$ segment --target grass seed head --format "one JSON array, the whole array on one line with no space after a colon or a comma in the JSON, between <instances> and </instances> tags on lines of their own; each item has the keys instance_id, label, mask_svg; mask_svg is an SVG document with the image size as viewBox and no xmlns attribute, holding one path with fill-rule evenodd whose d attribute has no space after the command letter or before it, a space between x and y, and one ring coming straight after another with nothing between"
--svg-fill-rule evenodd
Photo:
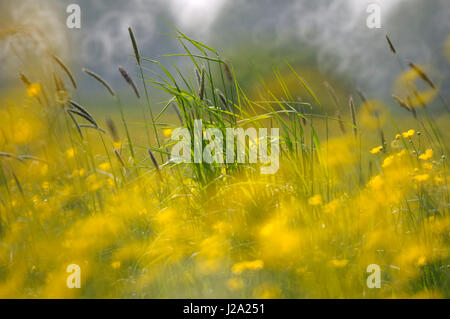
<instances>
[{"instance_id":1,"label":"grass seed head","mask_svg":"<svg viewBox=\"0 0 450 319\"><path fill-rule=\"evenodd\" d=\"M394 48L393 44L388 35L386 35L386 39L391 52L395 54L397 53L395 47Z\"/></svg>"},{"instance_id":2,"label":"grass seed head","mask_svg":"<svg viewBox=\"0 0 450 319\"><path fill-rule=\"evenodd\" d=\"M228 61L224 61L223 66L224 72L227 80L231 83L233 82L233 76L230 68L229 63Z\"/></svg>"},{"instance_id":3,"label":"grass seed head","mask_svg":"<svg viewBox=\"0 0 450 319\"><path fill-rule=\"evenodd\" d=\"M133 31L131 27L128 28L129 33L133 48L137 63L139 65L141 64L139 51L138 48L137 44Z\"/></svg>"},{"instance_id":4,"label":"grass seed head","mask_svg":"<svg viewBox=\"0 0 450 319\"><path fill-rule=\"evenodd\" d=\"M96 80L105 87L112 96L116 96L115 92L114 91L108 83L99 75L94 72L89 70L85 68L83 68L82 71L90 76Z\"/></svg>"},{"instance_id":5,"label":"grass seed head","mask_svg":"<svg viewBox=\"0 0 450 319\"><path fill-rule=\"evenodd\" d=\"M121 66L119 66L118 69L122 76L129 85L131 86L135 93L138 99L139 97L140 99L140 95L137 87L133 80L126 70Z\"/></svg>"},{"instance_id":6,"label":"grass seed head","mask_svg":"<svg viewBox=\"0 0 450 319\"><path fill-rule=\"evenodd\" d=\"M107 119L106 117L106 126L114 142L118 142L120 141L117 129L113 121L109 116Z\"/></svg>"},{"instance_id":7,"label":"grass seed head","mask_svg":"<svg viewBox=\"0 0 450 319\"><path fill-rule=\"evenodd\" d=\"M148 153L153 164L155 168L159 173L160 169L160 168L155 156L152 150L150 149L148 149Z\"/></svg>"},{"instance_id":8,"label":"grass seed head","mask_svg":"<svg viewBox=\"0 0 450 319\"><path fill-rule=\"evenodd\" d=\"M432 88L434 89L436 88L434 84L425 72L419 67L413 63L412 62L408 62L408 64L422 79L424 81Z\"/></svg>"},{"instance_id":9,"label":"grass seed head","mask_svg":"<svg viewBox=\"0 0 450 319\"><path fill-rule=\"evenodd\" d=\"M63 70L66 73L70 80L74 88L77 89L77 85L75 79L70 70L62 61L61 59L54 55L52 55L52 57L56 62Z\"/></svg>"}]
</instances>

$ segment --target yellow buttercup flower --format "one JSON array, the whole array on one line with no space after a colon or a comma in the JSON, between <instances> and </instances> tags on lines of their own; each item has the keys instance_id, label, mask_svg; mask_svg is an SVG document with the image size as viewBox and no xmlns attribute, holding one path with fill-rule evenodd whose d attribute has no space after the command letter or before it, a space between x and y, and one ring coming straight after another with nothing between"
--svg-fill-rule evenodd
<instances>
[{"instance_id":1,"label":"yellow buttercup flower","mask_svg":"<svg viewBox=\"0 0 450 319\"><path fill-rule=\"evenodd\" d=\"M27 88L27 96L31 98L37 97L41 91L42 88L41 87L40 83L31 83Z\"/></svg>"},{"instance_id":2,"label":"yellow buttercup flower","mask_svg":"<svg viewBox=\"0 0 450 319\"><path fill-rule=\"evenodd\" d=\"M338 268L343 268L343 267L347 266L347 265L349 261L346 259L338 260L340 259L334 259L330 261L330 263L333 267Z\"/></svg>"},{"instance_id":3,"label":"yellow buttercup flower","mask_svg":"<svg viewBox=\"0 0 450 319\"><path fill-rule=\"evenodd\" d=\"M403 149L395 155L397 155L397 157L402 157L407 154L407 151L404 149Z\"/></svg>"},{"instance_id":4,"label":"yellow buttercup flower","mask_svg":"<svg viewBox=\"0 0 450 319\"><path fill-rule=\"evenodd\" d=\"M263 268L264 264L265 263L261 260L256 260L252 261L246 261L234 264L232 268L232 273L236 275L238 275L245 271L246 270L259 270Z\"/></svg>"},{"instance_id":5,"label":"yellow buttercup flower","mask_svg":"<svg viewBox=\"0 0 450 319\"><path fill-rule=\"evenodd\" d=\"M115 261L111 263L111 267L114 269L116 269L120 268L121 264L121 262L119 261Z\"/></svg>"},{"instance_id":6,"label":"yellow buttercup flower","mask_svg":"<svg viewBox=\"0 0 450 319\"><path fill-rule=\"evenodd\" d=\"M105 162L103 163L102 163L97 167L101 170L105 171L109 171L111 168L111 166L109 162Z\"/></svg>"},{"instance_id":7,"label":"yellow buttercup flower","mask_svg":"<svg viewBox=\"0 0 450 319\"><path fill-rule=\"evenodd\" d=\"M364 127L370 129L374 130L378 130L379 127L383 125L387 118L387 114L386 107L381 101L375 100L368 100L361 105L358 112L359 123Z\"/></svg>"},{"instance_id":8,"label":"yellow buttercup flower","mask_svg":"<svg viewBox=\"0 0 450 319\"><path fill-rule=\"evenodd\" d=\"M419 159L424 160L428 160L432 158L433 156L433 151L431 149L427 149L424 153L419 156Z\"/></svg>"},{"instance_id":9,"label":"yellow buttercup flower","mask_svg":"<svg viewBox=\"0 0 450 319\"><path fill-rule=\"evenodd\" d=\"M113 148L116 149L120 149L122 145L121 141L116 141L114 142L113 143Z\"/></svg>"},{"instance_id":10,"label":"yellow buttercup flower","mask_svg":"<svg viewBox=\"0 0 450 319\"><path fill-rule=\"evenodd\" d=\"M326 204L324 208L324 212L332 214L333 213L335 213L338 208L339 204L339 202L336 198L335 200L333 200L327 204Z\"/></svg>"},{"instance_id":11,"label":"yellow buttercup flower","mask_svg":"<svg viewBox=\"0 0 450 319\"><path fill-rule=\"evenodd\" d=\"M86 171L84 168L80 168L82 169L76 169L72 172L71 177L81 177L85 175Z\"/></svg>"},{"instance_id":12,"label":"yellow buttercup flower","mask_svg":"<svg viewBox=\"0 0 450 319\"><path fill-rule=\"evenodd\" d=\"M309 205L314 206L318 206L322 204L322 199L321 195L317 194L317 195L312 196L314 197L309 198L308 203Z\"/></svg>"},{"instance_id":13,"label":"yellow buttercup flower","mask_svg":"<svg viewBox=\"0 0 450 319\"><path fill-rule=\"evenodd\" d=\"M28 143L32 140L33 136L33 128L32 124L28 121L24 119L20 119L18 120L12 124L13 132L12 137L12 141L17 144L24 144Z\"/></svg>"},{"instance_id":14,"label":"yellow buttercup flower","mask_svg":"<svg viewBox=\"0 0 450 319\"><path fill-rule=\"evenodd\" d=\"M45 164L40 168L40 174L43 176L47 175L48 171L48 166L49 165Z\"/></svg>"},{"instance_id":15,"label":"yellow buttercup flower","mask_svg":"<svg viewBox=\"0 0 450 319\"><path fill-rule=\"evenodd\" d=\"M403 132L402 135L404 138L410 138L414 136L415 132L414 128L407 131L408 132Z\"/></svg>"},{"instance_id":16,"label":"yellow buttercup flower","mask_svg":"<svg viewBox=\"0 0 450 319\"><path fill-rule=\"evenodd\" d=\"M429 175L427 174L419 174L421 175L417 175L413 178L418 182L424 182L428 180L429 179Z\"/></svg>"},{"instance_id":17,"label":"yellow buttercup flower","mask_svg":"<svg viewBox=\"0 0 450 319\"><path fill-rule=\"evenodd\" d=\"M370 153L375 155L380 153L383 149L383 146L377 146L379 147L372 148L370 151Z\"/></svg>"},{"instance_id":18,"label":"yellow buttercup flower","mask_svg":"<svg viewBox=\"0 0 450 319\"><path fill-rule=\"evenodd\" d=\"M384 159L382 166L382 168L385 168L391 165L394 159L394 156L392 155Z\"/></svg>"},{"instance_id":19,"label":"yellow buttercup flower","mask_svg":"<svg viewBox=\"0 0 450 319\"><path fill-rule=\"evenodd\" d=\"M75 150L73 148L69 148L71 149L66 150L66 157L69 158L73 158L75 154Z\"/></svg>"},{"instance_id":20,"label":"yellow buttercup flower","mask_svg":"<svg viewBox=\"0 0 450 319\"><path fill-rule=\"evenodd\" d=\"M115 186L115 183L113 178L108 178L106 181L107 186L111 187Z\"/></svg>"},{"instance_id":21,"label":"yellow buttercup flower","mask_svg":"<svg viewBox=\"0 0 450 319\"><path fill-rule=\"evenodd\" d=\"M86 185L88 190L93 192L99 190L104 184L104 180L100 179L96 174L93 174L86 178Z\"/></svg>"},{"instance_id":22,"label":"yellow buttercup flower","mask_svg":"<svg viewBox=\"0 0 450 319\"><path fill-rule=\"evenodd\" d=\"M426 257L424 256L422 256L418 258L417 263L418 266L424 266L426 263Z\"/></svg>"},{"instance_id":23,"label":"yellow buttercup flower","mask_svg":"<svg viewBox=\"0 0 450 319\"><path fill-rule=\"evenodd\" d=\"M173 130L171 129L163 129L163 135L167 138L171 137Z\"/></svg>"}]
</instances>

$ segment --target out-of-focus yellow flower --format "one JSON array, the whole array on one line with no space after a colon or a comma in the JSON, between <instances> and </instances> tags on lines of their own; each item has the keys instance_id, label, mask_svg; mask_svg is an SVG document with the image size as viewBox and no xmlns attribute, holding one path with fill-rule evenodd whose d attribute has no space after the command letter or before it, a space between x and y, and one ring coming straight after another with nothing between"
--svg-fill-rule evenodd
<instances>
[{"instance_id":1,"label":"out-of-focus yellow flower","mask_svg":"<svg viewBox=\"0 0 450 319\"><path fill-rule=\"evenodd\" d=\"M225 234L232 230L232 228L230 224L223 221L220 221L216 223L211 227L218 233Z\"/></svg>"},{"instance_id":2,"label":"out-of-focus yellow flower","mask_svg":"<svg viewBox=\"0 0 450 319\"><path fill-rule=\"evenodd\" d=\"M364 127L374 130L378 130L385 123L386 119L386 108L382 102L377 100L369 100L364 102L359 109L358 115L359 119L359 123Z\"/></svg>"},{"instance_id":3,"label":"out-of-focus yellow flower","mask_svg":"<svg viewBox=\"0 0 450 319\"><path fill-rule=\"evenodd\" d=\"M339 201L336 199L335 199L325 205L324 210L324 212L331 214L335 213L338 208L339 205Z\"/></svg>"},{"instance_id":4,"label":"out-of-focus yellow flower","mask_svg":"<svg viewBox=\"0 0 450 319\"><path fill-rule=\"evenodd\" d=\"M438 256L433 256L433 250L430 246L417 245L413 245L403 250L396 258L396 264L401 268L399 269L404 269L408 271L417 271L417 267L424 266L427 262L431 262L431 261Z\"/></svg>"},{"instance_id":5,"label":"out-of-focus yellow flower","mask_svg":"<svg viewBox=\"0 0 450 319\"><path fill-rule=\"evenodd\" d=\"M237 263L233 265L232 269L232 273L236 275L238 275L247 270L259 270L263 268L264 264L265 263L261 260L256 260L252 261L246 261Z\"/></svg>"},{"instance_id":6,"label":"out-of-focus yellow flower","mask_svg":"<svg viewBox=\"0 0 450 319\"><path fill-rule=\"evenodd\" d=\"M115 183L113 178L107 178L106 182L107 186L111 187L115 186Z\"/></svg>"},{"instance_id":7,"label":"out-of-focus yellow flower","mask_svg":"<svg viewBox=\"0 0 450 319\"><path fill-rule=\"evenodd\" d=\"M77 169L72 172L71 176L74 177L80 177L84 176L86 172L84 168L80 168L82 169Z\"/></svg>"},{"instance_id":8,"label":"out-of-focus yellow flower","mask_svg":"<svg viewBox=\"0 0 450 319\"><path fill-rule=\"evenodd\" d=\"M47 175L48 171L48 166L49 165L46 164L42 165L40 171L39 171L43 177L44 176Z\"/></svg>"},{"instance_id":9,"label":"out-of-focus yellow flower","mask_svg":"<svg viewBox=\"0 0 450 319\"><path fill-rule=\"evenodd\" d=\"M357 161L354 150L355 142L353 138L349 136L338 137L330 138L327 144L323 149L323 158L325 158L330 168L340 168L344 165L349 165Z\"/></svg>"},{"instance_id":10,"label":"out-of-focus yellow flower","mask_svg":"<svg viewBox=\"0 0 450 319\"><path fill-rule=\"evenodd\" d=\"M109 162L103 162L105 163L101 163L98 167L100 170L107 171L111 170L111 166Z\"/></svg>"},{"instance_id":11,"label":"out-of-focus yellow flower","mask_svg":"<svg viewBox=\"0 0 450 319\"><path fill-rule=\"evenodd\" d=\"M238 277L233 277L227 281L227 288L231 291L236 291L242 289L244 285L242 278Z\"/></svg>"},{"instance_id":12,"label":"out-of-focus yellow flower","mask_svg":"<svg viewBox=\"0 0 450 319\"><path fill-rule=\"evenodd\" d=\"M419 81L420 77L419 73L413 68L409 68L399 75L395 82L393 92L394 90L394 94L402 99L407 100L409 106L414 108L425 105L430 102L437 96L438 90L434 88L431 88L423 90L419 90L416 86L416 81ZM428 74L432 71L430 68L425 65L417 65L419 68ZM415 94L411 95L411 88L415 89Z\"/></svg>"},{"instance_id":13,"label":"out-of-focus yellow flower","mask_svg":"<svg viewBox=\"0 0 450 319\"><path fill-rule=\"evenodd\" d=\"M404 149L403 149L395 155L397 155L397 157L401 157L400 158L407 154L407 151Z\"/></svg>"},{"instance_id":14,"label":"out-of-focus yellow flower","mask_svg":"<svg viewBox=\"0 0 450 319\"><path fill-rule=\"evenodd\" d=\"M138 213L138 215L143 216L148 214L148 210L145 208L141 209Z\"/></svg>"},{"instance_id":15,"label":"out-of-focus yellow flower","mask_svg":"<svg viewBox=\"0 0 450 319\"><path fill-rule=\"evenodd\" d=\"M211 274L216 273L220 269L223 264L224 257L225 253L228 248L228 244L224 236L218 235L214 235L203 240L200 244L200 251L197 256L198 260L198 264L201 272L205 274Z\"/></svg>"},{"instance_id":16,"label":"out-of-focus yellow flower","mask_svg":"<svg viewBox=\"0 0 450 319\"><path fill-rule=\"evenodd\" d=\"M310 198L309 197L308 203L309 205L314 206L320 206L322 203L322 198L320 194L317 194L315 195Z\"/></svg>"},{"instance_id":17,"label":"out-of-focus yellow flower","mask_svg":"<svg viewBox=\"0 0 450 319\"><path fill-rule=\"evenodd\" d=\"M422 154L418 157L422 160L428 160L432 158L433 156L433 150L429 149L428 149L425 151L426 152Z\"/></svg>"},{"instance_id":18,"label":"out-of-focus yellow flower","mask_svg":"<svg viewBox=\"0 0 450 319\"><path fill-rule=\"evenodd\" d=\"M384 183L384 182L383 178L379 175L377 175L371 179L368 184L370 184L368 185L374 189L378 189L382 187Z\"/></svg>"},{"instance_id":19,"label":"out-of-focus yellow flower","mask_svg":"<svg viewBox=\"0 0 450 319\"><path fill-rule=\"evenodd\" d=\"M386 168L390 166L392 163L394 159L394 157L395 156L391 155L387 157L386 157L383 162L382 167L382 168Z\"/></svg>"},{"instance_id":20,"label":"out-of-focus yellow flower","mask_svg":"<svg viewBox=\"0 0 450 319\"><path fill-rule=\"evenodd\" d=\"M399 139L403 136L400 134L396 134L395 138L398 139Z\"/></svg>"},{"instance_id":21,"label":"out-of-focus yellow flower","mask_svg":"<svg viewBox=\"0 0 450 319\"><path fill-rule=\"evenodd\" d=\"M383 149L383 146L377 146L379 147L375 147L370 150L370 153L375 155L380 153Z\"/></svg>"},{"instance_id":22,"label":"out-of-focus yellow flower","mask_svg":"<svg viewBox=\"0 0 450 319\"><path fill-rule=\"evenodd\" d=\"M116 269L120 268L121 264L121 262L119 261L115 261L111 263L111 267L114 269Z\"/></svg>"},{"instance_id":23,"label":"out-of-focus yellow flower","mask_svg":"<svg viewBox=\"0 0 450 319\"><path fill-rule=\"evenodd\" d=\"M410 138L414 136L415 132L415 130L413 129L411 129L407 131L402 133L402 136L405 138Z\"/></svg>"},{"instance_id":24,"label":"out-of-focus yellow flower","mask_svg":"<svg viewBox=\"0 0 450 319\"><path fill-rule=\"evenodd\" d=\"M264 260L264 264L280 265L287 261L292 261L300 255L303 243L302 238L300 233L290 228L287 218L283 217L275 217L262 226L259 232L259 243L262 254L262 259Z\"/></svg>"},{"instance_id":25,"label":"out-of-focus yellow flower","mask_svg":"<svg viewBox=\"0 0 450 319\"><path fill-rule=\"evenodd\" d=\"M93 192L99 190L104 184L104 180L100 178L97 174L93 174L86 178L86 185L88 190Z\"/></svg>"},{"instance_id":26,"label":"out-of-focus yellow flower","mask_svg":"<svg viewBox=\"0 0 450 319\"><path fill-rule=\"evenodd\" d=\"M173 130L171 129L163 129L163 135L167 138L171 137Z\"/></svg>"},{"instance_id":27,"label":"out-of-focus yellow flower","mask_svg":"<svg viewBox=\"0 0 450 319\"><path fill-rule=\"evenodd\" d=\"M417 266L420 266L418 267L425 265L427 260L426 261L426 257L424 256L420 256L417 261Z\"/></svg>"},{"instance_id":28,"label":"out-of-focus yellow flower","mask_svg":"<svg viewBox=\"0 0 450 319\"><path fill-rule=\"evenodd\" d=\"M425 170L430 170L430 172L433 168L433 165L430 163L428 162L424 164L423 167Z\"/></svg>"},{"instance_id":29,"label":"out-of-focus yellow flower","mask_svg":"<svg viewBox=\"0 0 450 319\"><path fill-rule=\"evenodd\" d=\"M120 149L122 145L122 142L120 141L114 141L113 144L113 148L116 149Z\"/></svg>"},{"instance_id":30,"label":"out-of-focus yellow flower","mask_svg":"<svg viewBox=\"0 0 450 319\"><path fill-rule=\"evenodd\" d=\"M27 90L27 96L31 98L37 97L40 93L42 88L40 83L32 83L28 85Z\"/></svg>"},{"instance_id":31,"label":"out-of-focus yellow flower","mask_svg":"<svg viewBox=\"0 0 450 319\"><path fill-rule=\"evenodd\" d=\"M69 158L73 158L75 154L75 152L74 148L68 148L70 149L66 150L66 157Z\"/></svg>"},{"instance_id":32,"label":"out-of-focus yellow flower","mask_svg":"<svg viewBox=\"0 0 450 319\"><path fill-rule=\"evenodd\" d=\"M19 119L14 123L12 125L12 142L16 143L17 144L24 144L28 143L32 140L33 136L33 128L30 122L24 119Z\"/></svg>"},{"instance_id":33,"label":"out-of-focus yellow flower","mask_svg":"<svg viewBox=\"0 0 450 319\"><path fill-rule=\"evenodd\" d=\"M334 259L330 261L330 263L333 267L338 268L343 268L347 265L349 261L346 259Z\"/></svg>"},{"instance_id":34,"label":"out-of-focus yellow flower","mask_svg":"<svg viewBox=\"0 0 450 319\"><path fill-rule=\"evenodd\" d=\"M416 180L418 182L424 182L428 180L430 176L427 174L420 174L415 176L414 175L414 180Z\"/></svg>"}]
</instances>

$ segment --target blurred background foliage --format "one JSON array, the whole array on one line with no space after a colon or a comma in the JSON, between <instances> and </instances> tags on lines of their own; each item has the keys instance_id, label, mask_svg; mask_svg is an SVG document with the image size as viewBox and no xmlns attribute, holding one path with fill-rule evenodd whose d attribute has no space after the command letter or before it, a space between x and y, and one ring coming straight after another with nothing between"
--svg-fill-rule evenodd
<instances>
[{"instance_id":1,"label":"blurred background foliage","mask_svg":"<svg viewBox=\"0 0 450 319\"><path fill-rule=\"evenodd\" d=\"M308 97L297 84L289 83L286 62L294 66L316 92L325 91L323 81L328 81L336 90L338 97L343 98L359 89L369 93L369 97L381 98L390 106L394 106L390 99L395 81L401 71L395 58L389 53L384 36L389 34L404 61L412 60L427 67L440 88L444 97L449 98L450 84L448 73L450 61L445 57L449 55L450 4L445 0L378 1L382 10L382 29L370 29L366 27L368 1L354 1L317 0L313 1L291 0L276 2L267 0L165 1L157 0L101 1L33 1L1 2L1 36L0 54L5 72L0 73L0 82L3 88L11 78L19 81L15 70L25 68L24 62L14 58L14 50L30 39L47 42L55 52L65 57L74 70L75 76L80 76L81 67L88 67L106 76L114 85L123 86L120 76L114 71L119 64L129 68L134 66L127 37L127 27L132 25L140 42L141 50L146 57L153 59L168 53L180 53L181 49L171 37L165 35L170 32L170 22L195 39L207 43L218 50L220 54L231 62L242 87L256 96L263 82L268 85L276 96L281 88L277 87L274 69L287 79L289 90L303 99ZM66 14L65 9L69 3L78 3L82 11L82 28L78 30L68 30L65 25ZM192 68L186 58L161 59L165 66L170 67L172 61L184 65L184 69ZM94 102L99 89L81 80L81 88L92 93L90 97ZM321 94L325 108L331 107L332 101L328 94ZM442 111L442 105L436 104L432 111ZM159 99L158 92L152 92Z\"/></svg>"}]
</instances>

